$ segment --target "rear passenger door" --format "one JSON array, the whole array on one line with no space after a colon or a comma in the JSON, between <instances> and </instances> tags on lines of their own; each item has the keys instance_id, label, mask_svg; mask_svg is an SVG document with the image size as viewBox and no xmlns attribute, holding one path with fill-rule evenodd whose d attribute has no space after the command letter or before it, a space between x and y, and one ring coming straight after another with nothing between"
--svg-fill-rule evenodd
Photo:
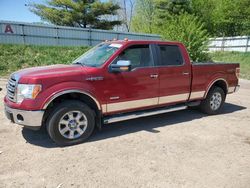
<instances>
[{"instance_id":1,"label":"rear passenger door","mask_svg":"<svg viewBox=\"0 0 250 188\"><path fill-rule=\"evenodd\" d=\"M177 102L184 102L188 100L190 92L191 74L191 67L185 61L183 57L181 48L177 45L167 44L160 44L156 46L158 56L158 60L157 62L159 69L158 68L159 74L159 80L160 84L159 89L159 105L169 104L173 104Z\"/></svg>"}]
</instances>

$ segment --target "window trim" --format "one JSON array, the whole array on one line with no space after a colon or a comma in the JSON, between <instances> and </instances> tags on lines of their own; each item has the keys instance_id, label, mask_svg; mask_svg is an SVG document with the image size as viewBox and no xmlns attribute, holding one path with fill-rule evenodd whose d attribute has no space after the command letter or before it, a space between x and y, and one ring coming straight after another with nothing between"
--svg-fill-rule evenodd
<instances>
[{"instance_id":1,"label":"window trim","mask_svg":"<svg viewBox=\"0 0 250 188\"><path fill-rule=\"evenodd\" d=\"M109 71L111 65L114 63L122 52L132 46L141 46L139 45L143 46L148 45L149 47L150 55L152 59L152 64L153 64L152 66L140 67L136 67L132 69L128 72L136 71L138 69L152 68L156 68L157 66L157 64L155 58L157 56L156 54L155 47L154 45L156 44L146 44L140 43L142 44L132 44L125 47L127 48L125 48L121 51L119 53L109 65L108 68Z\"/></svg>"},{"instance_id":2,"label":"window trim","mask_svg":"<svg viewBox=\"0 0 250 188\"><path fill-rule=\"evenodd\" d=\"M185 66L186 64L185 60L182 53L180 46L175 44L156 44L155 46L157 53L158 58L157 59L157 66L158 68L165 67L178 67ZM183 62L182 60L182 64L176 65L163 65L162 63L162 59L160 50L160 46L174 46L178 47L179 51L180 51Z\"/></svg>"}]
</instances>

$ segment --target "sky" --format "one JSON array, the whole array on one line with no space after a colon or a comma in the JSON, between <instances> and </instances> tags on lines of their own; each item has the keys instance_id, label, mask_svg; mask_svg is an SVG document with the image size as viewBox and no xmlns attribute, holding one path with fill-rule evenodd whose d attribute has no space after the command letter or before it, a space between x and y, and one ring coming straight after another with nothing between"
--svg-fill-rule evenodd
<instances>
[{"instance_id":1,"label":"sky","mask_svg":"<svg viewBox=\"0 0 250 188\"><path fill-rule=\"evenodd\" d=\"M11 21L30 22L30 23L37 22L42 22L40 18L36 15L34 13L30 12L27 6L25 6L25 4L34 3L39 3L43 4L47 1L45 0L0 0L0 20ZM104 2L107 0L100 0Z\"/></svg>"},{"instance_id":2,"label":"sky","mask_svg":"<svg viewBox=\"0 0 250 188\"><path fill-rule=\"evenodd\" d=\"M48 24L48 22L42 21L39 16L38 16L31 12L27 6L24 6L30 3L35 3L46 4L45 2L48 0L0 0L0 20L5 21L28 22L26 23L40 23L42 22ZM125 29L122 27L115 27L114 30L124 31L123 30ZM106 0L100 0L103 2L108 1Z\"/></svg>"},{"instance_id":3,"label":"sky","mask_svg":"<svg viewBox=\"0 0 250 188\"><path fill-rule=\"evenodd\" d=\"M40 17L36 16L34 13L30 12L27 6L24 5L27 4L34 2L37 3L43 3L47 0L0 0L0 20L14 21L29 22L31 23L36 22L41 22L41 21Z\"/></svg>"}]
</instances>

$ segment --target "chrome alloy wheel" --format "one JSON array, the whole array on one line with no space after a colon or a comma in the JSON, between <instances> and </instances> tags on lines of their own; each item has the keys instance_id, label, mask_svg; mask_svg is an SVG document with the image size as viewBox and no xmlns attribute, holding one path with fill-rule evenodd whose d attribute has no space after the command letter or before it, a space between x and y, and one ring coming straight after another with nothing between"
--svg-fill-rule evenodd
<instances>
[{"instance_id":1,"label":"chrome alloy wheel","mask_svg":"<svg viewBox=\"0 0 250 188\"><path fill-rule=\"evenodd\" d=\"M86 117L85 114L80 111L70 111L63 115L59 122L59 131L61 135L65 138L70 139L76 139L80 137L85 131L87 128L88 122Z\"/></svg>"},{"instance_id":2,"label":"chrome alloy wheel","mask_svg":"<svg viewBox=\"0 0 250 188\"><path fill-rule=\"evenodd\" d=\"M210 99L210 106L213 111L214 111L218 110L221 105L222 101L222 97L220 93L218 92L214 92L216 93L213 93L212 97Z\"/></svg>"}]
</instances>

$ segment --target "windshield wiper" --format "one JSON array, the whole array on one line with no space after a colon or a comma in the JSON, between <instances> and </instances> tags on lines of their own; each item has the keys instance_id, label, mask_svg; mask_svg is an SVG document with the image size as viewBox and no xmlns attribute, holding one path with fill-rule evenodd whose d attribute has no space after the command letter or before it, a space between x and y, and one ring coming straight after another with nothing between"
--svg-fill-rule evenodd
<instances>
[{"instance_id":1,"label":"windshield wiper","mask_svg":"<svg viewBox=\"0 0 250 188\"><path fill-rule=\"evenodd\" d=\"M78 65L87 66L83 63L79 62L76 62L72 64L80 64Z\"/></svg>"},{"instance_id":2,"label":"windshield wiper","mask_svg":"<svg viewBox=\"0 0 250 188\"><path fill-rule=\"evenodd\" d=\"M98 65L96 64L90 65L92 64L86 64L83 62L75 62L72 64L77 64L87 67L98 67Z\"/></svg>"}]
</instances>

